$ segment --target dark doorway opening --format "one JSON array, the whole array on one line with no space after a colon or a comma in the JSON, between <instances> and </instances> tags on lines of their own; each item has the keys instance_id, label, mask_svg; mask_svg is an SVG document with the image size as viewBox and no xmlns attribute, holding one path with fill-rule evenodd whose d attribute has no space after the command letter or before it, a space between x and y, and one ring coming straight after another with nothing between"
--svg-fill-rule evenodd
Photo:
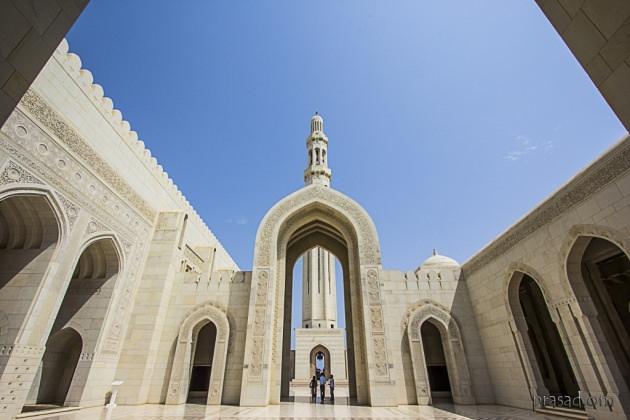
<instances>
[{"instance_id":1,"label":"dark doorway opening","mask_svg":"<svg viewBox=\"0 0 630 420\"><path fill-rule=\"evenodd\" d=\"M574 397L578 396L579 390L575 377L562 341L556 326L552 320L541 289L531 277L524 275L519 286L519 300L528 328L528 336L532 345L535 358L545 386L551 396L569 396Z\"/></svg>"},{"instance_id":2,"label":"dark doorway opening","mask_svg":"<svg viewBox=\"0 0 630 420\"><path fill-rule=\"evenodd\" d=\"M424 322L421 327L421 335L430 388L432 402L441 401L449 401L452 399L451 388L446 360L442 343L442 336L439 329L429 320Z\"/></svg>"},{"instance_id":3,"label":"dark doorway opening","mask_svg":"<svg viewBox=\"0 0 630 420\"><path fill-rule=\"evenodd\" d=\"M207 322L198 330L193 347L194 351L192 357L191 377L189 386L187 402L205 405L207 403L208 393L211 376L217 330L214 322Z\"/></svg>"}]
</instances>

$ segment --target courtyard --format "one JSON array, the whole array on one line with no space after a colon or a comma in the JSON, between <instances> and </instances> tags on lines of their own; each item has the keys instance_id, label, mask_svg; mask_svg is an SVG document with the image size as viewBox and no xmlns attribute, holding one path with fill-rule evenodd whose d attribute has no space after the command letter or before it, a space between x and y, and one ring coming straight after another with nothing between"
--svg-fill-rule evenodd
<instances>
[{"instance_id":1,"label":"courtyard","mask_svg":"<svg viewBox=\"0 0 630 420\"><path fill-rule=\"evenodd\" d=\"M429 420L454 420L477 419L500 420L559 419L559 416L546 416L526 410L495 405L481 406L458 406L454 405L379 407L353 406L342 404L313 404L306 402L284 402L279 405L258 408L229 406L208 406L189 404L178 406L152 405L118 407L111 409L97 407L78 411L35 417L39 420L81 420L85 419L104 420L159 419L165 418L171 420L232 419L312 419L347 419L351 418L368 419L406 419Z\"/></svg>"}]
</instances>

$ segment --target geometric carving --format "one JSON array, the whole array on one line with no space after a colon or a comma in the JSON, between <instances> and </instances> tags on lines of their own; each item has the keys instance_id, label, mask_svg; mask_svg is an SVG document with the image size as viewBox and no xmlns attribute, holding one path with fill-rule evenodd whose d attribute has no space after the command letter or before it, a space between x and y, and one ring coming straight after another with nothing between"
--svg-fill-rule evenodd
<instances>
[{"instance_id":1,"label":"geometric carving","mask_svg":"<svg viewBox=\"0 0 630 420\"><path fill-rule=\"evenodd\" d=\"M379 376L386 376L388 368L387 363L386 351L385 346L385 336L379 335L372 338L373 342L374 360L375 361L376 371Z\"/></svg>"},{"instance_id":2,"label":"geometric carving","mask_svg":"<svg viewBox=\"0 0 630 420\"><path fill-rule=\"evenodd\" d=\"M12 161L9 161L0 175L0 185L4 185L14 183L27 183L44 184L40 180L32 175L27 171L23 168Z\"/></svg>"},{"instance_id":3,"label":"geometric carving","mask_svg":"<svg viewBox=\"0 0 630 420\"><path fill-rule=\"evenodd\" d=\"M380 306L372 306L371 308L370 306L371 322L372 332L383 332L384 328L383 325L383 321Z\"/></svg>"},{"instance_id":4,"label":"geometric carving","mask_svg":"<svg viewBox=\"0 0 630 420\"><path fill-rule=\"evenodd\" d=\"M64 209L67 218L69 223L70 230L71 230L78 216L79 208L69 200L65 196L60 193L56 193L56 194Z\"/></svg>"},{"instance_id":5,"label":"geometric carving","mask_svg":"<svg viewBox=\"0 0 630 420\"><path fill-rule=\"evenodd\" d=\"M70 127L44 100L31 90L28 89L21 101L22 105L51 131L55 134L58 139L76 153L81 159L116 191L129 202L142 214L149 220L153 220L156 212L149 206L147 202L138 195L107 162L100 157L85 140Z\"/></svg>"},{"instance_id":6,"label":"geometric carving","mask_svg":"<svg viewBox=\"0 0 630 420\"><path fill-rule=\"evenodd\" d=\"M258 274L258 279L255 305L262 305L267 306L267 295L268 289L269 273L266 271L260 270Z\"/></svg>"},{"instance_id":7,"label":"geometric carving","mask_svg":"<svg viewBox=\"0 0 630 420\"><path fill-rule=\"evenodd\" d=\"M262 359L263 341L263 337L254 337L252 341L253 347L249 369L249 377L260 377L262 373Z\"/></svg>"},{"instance_id":8,"label":"geometric carving","mask_svg":"<svg viewBox=\"0 0 630 420\"><path fill-rule=\"evenodd\" d=\"M257 235L254 261L257 267L270 266L272 249L270 245L273 241L274 229L279 225L281 220L286 220L291 213L300 208L305 207L309 204L315 202L325 203L330 208L340 212L352 225L360 242L359 249L361 264L367 264L380 265L380 250L376 230L372 221L369 216L360 205L344 195L330 188L315 184L311 184L287 196L280 201L266 214L261 223Z\"/></svg>"},{"instance_id":9,"label":"geometric carving","mask_svg":"<svg viewBox=\"0 0 630 420\"><path fill-rule=\"evenodd\" d=\"M367 280L368 298L370 304L381 304L378 282L378 275L376 269L371 269L368 271Z\"/></svg>"},{"instance_id":10,"label":"geometric carving","mask_svg":"<svg viewBox=\"0 0 630 420\"><path fill-rule=\"evenodd\" d=\"M86 228L86 233L89 234L93 234L97 232L104 231L108 231L112 230L108 228L104 225L98 221L94 219L91 219Z\"/></svg>"}]
</instances>

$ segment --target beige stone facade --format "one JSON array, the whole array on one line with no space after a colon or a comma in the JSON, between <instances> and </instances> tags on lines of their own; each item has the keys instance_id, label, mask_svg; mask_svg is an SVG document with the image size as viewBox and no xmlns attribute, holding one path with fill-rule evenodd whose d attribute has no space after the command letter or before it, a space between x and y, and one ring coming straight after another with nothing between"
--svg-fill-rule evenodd
<instances>
[{"instance_id":1,"label":"beige stone facade","mask_svg":"<svg viewBox=\"0 0 630 420\"><path fill-rule=\"evenodd\" d=\"M630 413L630 340L628 326L630 231L630 138L626 137L463 265L435 252L412 273L382 268L377 228L359 203L330 187L329 146L321 117L314 117L307 142L308 162L304 177L306 186L277 202L262 219L257 232L252 270L242 272L98 85L63 41L2 127L0 137L0 418L11 418L27 407L46 405L91 407L105 405L116 390L118 404L181 404L196 398L209 405L263 406L279 403L288 388L292 269L298 257L318 246L337 256L342 266L345 303L345 362L350 396L358 403L375 406L424 405L446 397L458 404L497 404L529 409L540 405L538 397L576 394L613 401L609 407L585 405L585 413L596 418L626 418Z\"/></svg>"}]
</instances>

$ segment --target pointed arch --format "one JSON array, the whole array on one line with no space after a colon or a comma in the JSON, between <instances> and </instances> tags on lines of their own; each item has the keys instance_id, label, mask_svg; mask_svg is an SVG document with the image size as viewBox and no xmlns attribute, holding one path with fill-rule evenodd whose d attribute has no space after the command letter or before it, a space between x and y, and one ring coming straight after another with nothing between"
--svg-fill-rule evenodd
<instances>
[{"instance_id":1,"label":"pointed arch","mask_svg":"<svg viewBox=\"0 0 630 420\"><path fill-rule=\"evenodd\" d=\"M425 322L430 322L439 330L447 366L453 401L457 404L475 404L475 398L472 391L472 383L459 326L455 319L446 308L436 302L430 300L426 300L408 312L407 318L404 322L407 330L418 404L423 405L432 404L431 395L429 389L428 375L422 341L421 328Z\"/></svg>"},{"instance_id":2,"label":"pointed arch","mask_svg":"<svg viewBox=\"0 0 630 420\"><path fill-rule=\"evenodd\" d=\"M37 404L68 405L71 387L76 381L76 371L84 349L85 339L75 328L67 327L56 332L49 337L46 344L46 349L43 355L40 370L41 375L39 383L32 385L37 385L36 399L35 400Z\"/></svg>"},{"instance_id":3,"label":"pointed arch","mask_svg":"<svg viewBox=\"0 0 630 420\"><path fill-rule=\"evenodd\" d=\"M565 258L563 278L571 298L571 304L576 320L576 326L580 331L580 343L588 357L589 363L580 367L597 378L597 383L588 383L589 391L594 392L599 389L606 390L611 397L620 400L620 406L626 408L630 405L630 318L627 313L630 293L630 281L628 277L630 262L630 236L605 226L589 224L573 226L570 230L561 255Z\"/></svg>"},{"instance_id":4,"label":"pointed arch","mask_svg":"<svg viewBox=\"0 0 630 420\"><path fill-rule=\"evenodd\" d=\"M331 355L330 351L327 347L322 344L317 344L311 349L309 357L310 369L310 373L309 378L315 374L316 370L316 359L317 354L321 352L324 356L325 363L324 374L331 374L331 368L332 364L331 359Z\"/></svg>"},{"instance_id":5,"label":"pointed arch","mask_svg":"<svg viewBox=\"0 0 630 420\"><path fill-rule=\"evenodd\" d=\"M7 188L0 187L0 203L8 199L18 197L37 197L43 199L52 213L53 219L55 223L58 234L57 242L60 244L64 242L68 236L70 228L67 217L63 209L65 209L52 189L42 185L26 184L13 184Z\"/></svg>"},{"instance_id":6,"label":"pointed arch","mask_svg":"<svg viewBox=\"0 0 630 420\"><path fill-rule=\"evenodd\" d=\"M183 321L179 331L166 400L166 404L182 404L186 402L192 366L193 345L200 329L209 322L213 323L217 329L207 403L209 405L220 405L222 396L224 375L226 366L227 352L230 330L230 323L224 311L211 303L206 303L196 307Z\"/></svg>"},{"instance_id":7,"label":"pointed arch","mask_svg":"<svg viewBox=\"0 0 630 420\"><path fill-rule=\"evenodd\" d=\"M31 334L27 324L42 293L47 287L48 280L54 280L55 265L53 261L58 261L68 235L68 226L62 207L51 189L30 185L14 185L10 188L0 189L0 265L3 269L0 273L0 306L4 312L11 314L11 321L4 335L5 345L23 340L25 335ZM21 289L16 293L15 288Z\"/></svg>"},{"instance_id":8,"label":"pointed arch","mask_svg":"<svg viewBox=\"0 0 630 420\"><path fill-rule=\"evenodd\" d=\"M284 304L291 280L289 262L298 256L298 250L303 252L314 246L322 246L335 254L341 262L344 269L344 280L348 342L348 359L351 395L356 394L358 403L384 407L395 403L391 397L395 393L387 347L387 334L384 327L379 275L381 271L380 247L375 226L368 214L360 205L346 196L328 187L312 183L281 200L268 211L258 227L252 276L244 366L241 394L241 405L258 406L279 403L281 392L283 361L288 359L287 353L290 328L285 321L291 317L285 314L291 303Z\"/></svg>"},{"instance_id":9,"label":"pointed arch","mask_svg":"<svg viewBox=\"0 0 630 420\"><path fill-rule=\"evenodd\" d=\"M574 350L571 345L555 304L550 301L549 293L543 285L542 276L532 267L520 262L514 262L509 266L506 277L504 298L512 337L530 396L534 402L537 396L560 395L578 395L580 386L578 384L584 382L577 376L581 374Z\"/></svg>"}]
</instances>

